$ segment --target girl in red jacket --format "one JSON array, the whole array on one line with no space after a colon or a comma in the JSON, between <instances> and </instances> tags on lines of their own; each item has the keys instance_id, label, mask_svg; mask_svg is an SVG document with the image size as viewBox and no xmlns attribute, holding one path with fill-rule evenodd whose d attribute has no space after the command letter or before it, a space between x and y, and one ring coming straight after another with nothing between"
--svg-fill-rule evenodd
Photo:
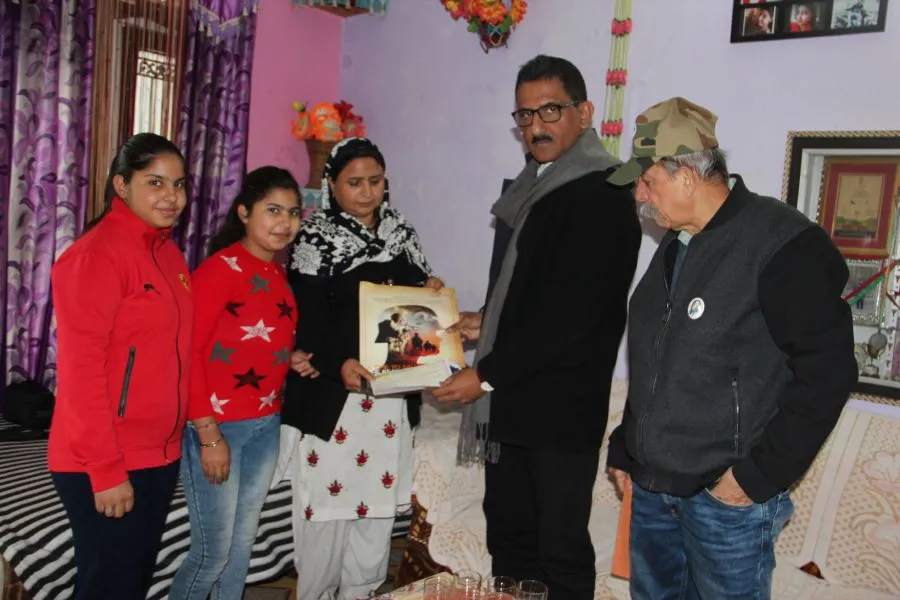
<instances>
[{"instance_id":1,"label":"girl in red jacket","mask_svg":"<svg viewBox=\"0 0 900 600\"><path fill-rule=\"evenodd\" d=\"M107 209L103 216L58 259L52 270L52 293L58 328L58 392L49 441L48 460L53 482L69 517L74 537L76 569L74 600L144 600L150 585L171 499L176 484L186 412L193 309L188 269L179 250L170 239L170 231L185 206L185 163L176 145L154 134L138 134L125 143L112 163L105 192Z\"/></svg>"},{"instance_id":2,"label":"girl in red jacket","mask_svg":"<svg viewBox=\"0 0 900 600\"><path fill-rule=\"evenodd\" d=\"M190 552L176 574L169 595L178 600L224 600L241 600L260 514L276 467L279 448L280 412L284 382L293 360L301 373L312 373L304 354L293 352L298 311L283 268L275 258L294 238L300 228L301 212L298 184L288 171L274 167L262 167L248 174L221 231L212 242L211 255L193 274L195 305L191 392L188 410L189 426L184 438L181 471L191 526Z\"/></svg>"}]
</instances>

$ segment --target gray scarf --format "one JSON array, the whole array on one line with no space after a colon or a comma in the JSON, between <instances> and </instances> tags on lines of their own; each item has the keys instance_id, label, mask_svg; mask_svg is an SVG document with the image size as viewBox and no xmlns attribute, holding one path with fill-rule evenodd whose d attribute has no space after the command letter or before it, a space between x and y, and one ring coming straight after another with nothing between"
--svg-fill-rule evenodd
<instances>
[{"instance_id":1,"label":"gray scarf","mask_svg":"<svg viewBox=\"0 0 900 600\"><path fill-rule=\"evenodd\" d=\"M514 230L505 252L500 271L484 311L480 334L476 348L476 359L488 355L493 349L499 322L517 260L517 241L531 209L537 202L555 189L595 171L603 171L621 163L607 153L596 131L589 129L584 131L571 149L548 167L538 176L538 162L530 161L506 191L492 207L491 213ZM489 427L491 394L487 393L478 400L466 406L463 414L458 445L457 463L462 466L498 461L499 456L499 444L489 441Z\"/></svg>"}]
</instances>

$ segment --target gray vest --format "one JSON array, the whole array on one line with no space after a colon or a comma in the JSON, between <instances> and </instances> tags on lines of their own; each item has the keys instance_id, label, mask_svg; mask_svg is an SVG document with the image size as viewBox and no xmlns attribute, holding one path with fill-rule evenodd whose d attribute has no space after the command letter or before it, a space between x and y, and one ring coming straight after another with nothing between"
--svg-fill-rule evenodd
<instances>
[{"instance_id":1,"label":"gray vest","mask_svg":"<svg viewBox=\"0 0 900 600\"><path fill-rule=\"evenodd\" d=\"M637 464L632 476L645 489L682 496L692 495L719 477L730 466L746 456L774 414L779 394L792 377L784 355L770 337L758 300L757 280L771 257L790 240L813 224L797 210L775 199L753 195L739 181L728 200L742 203L741 209L724 222L693 237L685 252L677 280L670 297L666 277L665 254L669 243L678 243L671 231L664 238L630 300L628 337L630 381L627 412L624 424L626 449Z\"/></svg>"}]
</instances>

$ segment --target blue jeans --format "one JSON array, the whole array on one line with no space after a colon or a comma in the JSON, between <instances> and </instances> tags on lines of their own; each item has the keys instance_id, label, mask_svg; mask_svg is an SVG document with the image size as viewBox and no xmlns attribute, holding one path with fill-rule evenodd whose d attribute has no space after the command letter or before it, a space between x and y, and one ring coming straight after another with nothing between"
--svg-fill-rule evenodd
<instances>
[{"instance_id":1,"label":"blue jeans","mask_svg":"<svg viewBox=\"0 0 900 600\"><path fill-rule=\"evenodd\" d=\"M786 491L763 503L741 506L728 505L715 498L705 489L695 496L682 498L647 491L633 483L630 541L631 578L630 587L632 600L767 600L771 597L772 574L775 565L774 546L776 539L793 512L793 505Z\"/></svg>"},{"instance_id":2,"label":"blue jeans","mask_svg":"<svg viewBox=\"0 0 900 600\"><path fill-rule=\"evenodd\" d=\"M189 424L184 436L181 473L189 514L191 541L189 553L175 575L169 597L173 600L205 600L211 595L212 600L238 600L242 598L253 545L256 538L259 519L277 463L279 444L280 415L272 415L263 418L221 423L220 429L230 448L230 469L227 481L220 485L209 484L202 471L197 430Z\"/></svg>"}]
</instances>

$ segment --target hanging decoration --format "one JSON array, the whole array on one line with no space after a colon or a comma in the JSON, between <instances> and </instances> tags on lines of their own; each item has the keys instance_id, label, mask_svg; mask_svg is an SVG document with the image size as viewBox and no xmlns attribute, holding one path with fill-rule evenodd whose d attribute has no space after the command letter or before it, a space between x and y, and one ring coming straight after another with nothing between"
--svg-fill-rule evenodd
<instances>
[{"instance_id":1,"label":"hanging decoration","mask_svg":"<svg viewBox=\"0 0 900 600\"><path fill-rule=\"evenodd\" d=\"M627 69L629 40L632 27L632 0L615 0L614 14L611 26L611 43L609 67L606 76L605 116L600 128L601 138L605 148L611 155L618 156L620 142L623 131L623 115L625 91L628 75Z\"/></svg>"},{"instance_id":2,"label":"hanging decoration","mask_svg":"<svg viewBox=\"0 0 900 600\"><path fill-rule=\"evenodd\" d=\"M467 22L469 31L478 34L481 46L485 53L495 48L506 46L511 33L522 20L527 12L527 2L523 0L440 0L444 7L454 20L463 20Z\"/></svg>"},{"instance_id":3,"label":"hanging decoration","mask_svg":"<svg viewBox=\"0 0 900 600\"><path fill-rule=\"evenodd\" d=\"M389 0L292 0L295 5L301 5L314 7L344 17L362 14L378 14L384 17L387 11Z\"/></svg>"}]
</instances>

